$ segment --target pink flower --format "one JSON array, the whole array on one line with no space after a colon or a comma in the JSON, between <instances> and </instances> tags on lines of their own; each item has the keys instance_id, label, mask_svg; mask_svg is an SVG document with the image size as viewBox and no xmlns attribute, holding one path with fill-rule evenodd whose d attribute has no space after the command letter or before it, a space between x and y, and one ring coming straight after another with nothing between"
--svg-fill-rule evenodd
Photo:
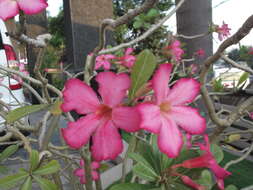
<instances>
[{"instance_id":1,"label":"pink flower","mask_svg":"<svg viewBox=\"0 0 253 190\"><path fill-rule=\"evenodd\" d=\"M252 120L253 120L253 113L252 111L249 115Z\"/></svg>"},{"instance_id":2,"label":"pink flower","mask_svg":"<svg viewBox=\"0 0 253 190\"><path fill-rule=\"evenodd\" d=\"M200 57L204 57L205 55L205 51L201 48L199 49L195 52L196 57L197 56Z\"/></svg>"},{"instance_id":3,"label":"pink flower","mask_svg":"<svg viewBox=\"0 0 253 190\"><path fill-rule=\"evenodd\" d=\"M19 13L20 10L24 11L24 13L29 15L36 14L44 10L48 5L46 1L44 0L0 0L0 18L4 20L6 20L15 16Z\"/></svg>"},{"instance_id":4,"label":"pink flower","mask_svg":"<svg viewBox=\"0 0 253 190\"><path fill-rule=\"evenodd\" d=\"M133 52L133 48L127 48L125 52L124 56L118 58L119 62L118 60L118 63L123 65L128 68L132 68L136 60L136 57L130 54Z\"/></svg>"},{"instance_id":5,"label":"pink flower","mask_svg":"<svg viewBox=\"0 0 253 190\"><path fill-rule=\"evenodd\" d=\"M190 187L194 188L192 189L201 190L205 190L206 188L204 186L200 185L193 181L190 177L183 175L179 175L181 180L183 181L183 183Z\"/></svg>"},{"instance_id":6,"label":"pink flower","mask_svg":"<svg viewBox=\"0 0 253 190\"><path fill-rule=\"evenodd\" d=\"M204 118L199 115L197 109L185 105L194 100L199 93L200 88L200 84L194 79L190 79L184 78L178 80L171 90L168 86L168 82L172 68L172 64L161 64L155 74L152 80L152 85L154 92L154 101L150 103L143 103L138 106L141 116L141 123L140 127L158 135L158 143L159 149L169 157L173 158L179 155L179 153L183 144L182 135L178 127L179 126L184 129L187 133L192 134L202 134L205 130L206 126Z\"/></svg>"},{"instance_id":7,"label":"pink flower","mask_svg":"<svg viewBox=\"0 0 253 190\"><path fill-rule=\"evenodd\" d=\"M197 168L204 168L202 167L209 168L214 173L219 189L223 190L224 188L224 182L223 180L230 175L232 174L219 166L210 150L210 146L209 142L208 137L207 135L204 135L204 137L206 145L202 144L199 143L198 145L202 151L204 151L206 152L202 155L198 157L184 161L183 163L172 166L174 169L179 167L190 168L188 169Z\"/></svg>"},{"instance_id":8,"label":"pink flower","mask_svg":"<svg viewBox=\"0 0 253 190\"><path fill-rule=\"evenodd\" d=\"M216 32L218 33L218 37L221 42L224 38L227 38L230 34L230 30L232 29L228 28L228 24L225 24L223 20L223 25L221 27L219 26L216 27Z\"/></svg>"},{"instance_id":9,"label":"pink flower","mask_svg":"<svg viewBox=\"0 0 253 190\"><path fill-rule=\"evenodd\" d=\"M181 47L181 42L178 40L174 40L176 41L173 41L170 45L165 48L165 49L169 50L169 52L172 57L172 59L173 59L178 62L182 59L182 55L184 54L184 50L182 49L181 49L180 45Z\"/></svg>"},{"instance_id":10,"label":"pink flower","mask_svg":"<svg viewBox=\"0 0 253 190\"><path fill-rule=\"evenodd\" d=\"M97 56L96 59L95 69L97 70L98 69L101 67L102 67L106 70L109 70L111 66L110 60L117 58L113 55L111 54L105 54L103 55Z\"/></svg>"},{"instance_id":11,"label":"pink flower","mask_svg":"<svg viewBox=\"0 0 253 190\"><path fill-rule=\"evenodd\" d=\"M79 149L88 142L92 135L92 145L91 149L93 158L97 161L112 159L115 159L122 151L123 147L121 138L117 128L123 129L128 132L133 132L139 130L139 114L135 107L131 107L123 106L123 100L130 85L130 79L128 75L123 73L119 74L116 74L112 72L101 72L96 77L99 87L98 91L101 97L100 99L90 86L77 79L71 79L66 82L63 94L64 103L61 105L61 109L65 112L73 110L80 114L85 115L75 122L69 122L68 127L62 130L62 134L67 144L72 148Z\"/></svg>"},{"instance_id":12,"label":"pink flower","mask_svg":"<svg viewBox=\"0 0 253 190\"><path fill-rule=\"evenodd\" d=\"M86 183L85 174L85 170L83 169L84 163L84 161L82 160L80 160L80 166L83 168L78 168L74 170L74 175L78 177L79 177L80 181L81 184L85 184ZM95 170L98 169L100 167L100 163L99 162L95 162L95 161L91 163L91 167L92 171L91 173L92 175L92 179L96 181L97 180L99 179L99 173Z\"/></svg>"}]
</instances>

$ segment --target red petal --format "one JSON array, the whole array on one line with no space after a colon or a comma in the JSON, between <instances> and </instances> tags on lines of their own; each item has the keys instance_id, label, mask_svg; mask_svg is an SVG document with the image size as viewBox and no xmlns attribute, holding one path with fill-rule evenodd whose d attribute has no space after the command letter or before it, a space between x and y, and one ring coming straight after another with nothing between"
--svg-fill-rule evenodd
<instances>
[{"instance_id":1,"label":"red petal","mask_svg":"<svg viewBox=\"0 0 253 190\"><path fill-rule=\"evenodd\" d=\"M32 0L34 1L28 0L17 0L18 4L20 9L24 11L24 13L29 15L34 14L40 13L42 11L47 8L48 5L46 1L44 0Z\"/></svg>"},{"instance_id":2,"label":"red petal","mask_svg":"<svg viewBox=\"0 0 253 190\"><path fill-rule=\"evenodd\" d=\"M172 65L170 64L161 64L155 73L154 76L152 80L152 86L154 90L156 100L156 104L158 104L158 105L167 97L169 90L168 84L170 75L172 69Z\"/></svg>"},{"instance_id":3,"label":"red petal","mask_svg":"<svg viewBox=\"0 0 253 190\"><path fill-rule=\"evenodd\" d=\"M81 118L75 122L69 122L67 128L63 128L62 130L62 134L64 139L69 146L76 149L80 148L88 142L92 134L96 129L97 125L99 124L99 120L97 120L96 116L92 114L86 116Z\"/></svg>"},{"instance_id":4,"label":"red petal","mask_svg":"<svg viewBox=\"0 0 253 190\"><path fill-rule=\"evenodd\" d=\"M174 121L167 118L165 119L166 118L162 119L162 126L161 126L158 138L158 145L161 151L161 152L165 153L168 157L173 158L177 157L181 150L181 148L183 144L182 135L175 123Z\"/></svg>"},{"instance_id":5,"label":"red petal","mask_svg":"<svg viewBox=\"0 0 253 190\"><path fill-rule=\"evenodd\" d=\"M116 107L118 108L114 108L112 112L112 119L115 126L120 128L128 132L134 132L140 129L140 117L139 113L135 107Z\"/></svg>"},{"instance_id":6,"label":"red petal","mask_svg":"<svg viewBox=\"0 0 253 190\"><path fill-rule=\"evenodd\" d=\"M116 74L112 72L101 72L96 76L96 80L99 84L99 94L101 95L102 99L105 104L110 106L113 107L121 103L126 94L126 92L130 86L130 79L128 75L123 73L119 74Z\"/></svg>"},{"instance_id":7,"label":"red petal","mask_svg":"<svg viewBox=\"0 0 253 190\"><path fill-rule=\"evenodd\" d=\"M172 119L181 127L187 132L191 134L201 134L205 131L206 127L206 123L204 118L198 113L197 109L192 108L187 106L172 106L171 110L168 114L171 119Z\"/></svg>"},{"instance_id":8,"label":"red petal","mask_svg":"<svg viewBox=\"0 0 253 190\"><path fill-rule=\"evenodd\" d=\"M77 79L71 79L67 81L65 85L65 89L63 91L63 96L64 102L61 106L62 110L66 112L73 110L80 114L86 114L91 112L95 112L100 103L95 92L88 85Z\"/></svg>"},{"instance_id":9,"label":"red petal","mask_svg":"<svg viewBox=\"0 0 253 190\"><path fill-rule=\"evenodd\" d=\"M200 89L200 83L195 80L196 79L187 78L183 78L178 80L169 93L167 99L171 104L172 105L184 105L184 104L192 102L196 97L199 93Z\"/></svg>"},{"instance_id":10,"label":"red petal","mask_svg":"<svg viewBox=\"0 0 253 190\"><path fill-rule=\"evenodd\" d=\"M113 124L111 120L106 121L102 122L96 131L94 136L93 137L92 153L93 158L97 161L108 160L113 160L122 152L123 148L121 137L119 134L118 130Z\"/></svg>"}]
</instances>

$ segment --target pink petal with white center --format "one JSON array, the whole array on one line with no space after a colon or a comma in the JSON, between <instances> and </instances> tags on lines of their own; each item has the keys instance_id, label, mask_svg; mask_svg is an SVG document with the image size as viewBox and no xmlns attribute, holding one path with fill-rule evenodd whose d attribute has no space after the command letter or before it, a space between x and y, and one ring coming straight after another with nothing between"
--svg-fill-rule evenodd
<instances>
[{"instance_id":1,"label":"pink petal with white center","mask_svg":"<svg viewBox=\"0 0 253 190\"><path fill-rule=\"evenodd\" d=\"M130 86L131 81L128 75L123 73L119 74L116 74L112 72L101 72L96 76L96 80L99 84L99 93L101 96L104 104L113 107L121 103L123 99L126 95L126 92Z\"/></svg>"},{"instance_id":2,"label":"pink petal with white center","mask_svg":"<svg viewBox=\"0 0 253 190\"><path fill-rule=\"evenodd\" d=\"M88 85L77 79L70 79L65 83L65 87L63 91L63 97L64 101L62 105L61 104L61 109L65 112L67 112L73 110L80 114L86 114L91 112L95 112L100 103L95 92Z\"/></svg>"},{"instance_id":3,"label":"pink petal with white center","mask_svg":"<svg viewBox=\"0 0 253 190\"><path fill-rule=\"evenodd\" d=\"M144 104L139 104L137 108L139 111L141 117L141 121L140 128L143 129L144 129L150 132L157 134L159 133L162 122L161 121L161 117L160 108L156 105L149 103L142 103Z\"/></svg>"},{"instance_id":4,"label":"pink petal with white center","mask_svg":"<svg viewBox=\"0 0 253 190\"><path fill-rule=\"evenodd\" d=\"M159 149L169 157L172 158L174 158L178 156L181 150L183 144L182 135L175 123L174 121L168 118L163 118L162 121L162 125L160 129L160 132L158 136L158 143Z\"/></svg>"},{"instance_id":5,"label":"pink petal with white center","mask_svg":"<svg viewBox=\"0 0 253 190\"><path fill-rule=\"evenodd\" d=\"M75 122L69 122L67 128L62 128L61 131L64 139L69 146L75 149L81 148L84 145L89 141L90 137L96 129L100 121L98 120L97 119L95 115L91 114L84 117L82 117L78 120Z\"/></svg>"},{"instance_id":6,"label":"pink petal with white center","mask_svg":"<svg viewBox=\"0 0 253 190\"><path fill-rule=\"evenodd\" d=\"M19 13L19 10L17 2L12 0L0 0L0 18L4 20L6 20L15 16Z\"/></svg>"},{"instance_id":7,"label":"pink petal with white center","mask_svg":"<svg viewBox=\"0 0 253 190\"><path fill-rule=\"evenodd\" d=\"M104 121L100 123L100 125L97 129L92 139L93 140L93 144L91 148L92 152L92 156L96 161L109 160L113 160L122 152L123 148L122 140L117 128L114 125L111 120L107 120L109 121Z\"/></svg>"},{"instance_id":8,"label":"pink petal with white center","mask_svg":"<svg viewBox=\"0 0 253 190\"><path fill-rule=\"evenodd\" d=\"M112 114L112 119L115 126L124 130L128 132L134 132L140 129L140 115L136 108L134 107L126 107L120 106L122 107L117 107L113 109Z\"/></svg>"},{"instance_id":9,"label":"pink petal with white center","mask_svg":"<svg viewBox=\"0 0 253 190\"><path fill-rule=\"evenodd\" d=\"M153 87L156 101L156 105L157 103L158 105L167 97L169 90L168 84L170 75L172 69L172 65L170 64L161 64L155 73L153 78L152 81L152 87Z\"/></svg>"},{"instance_id":10,"label":"pink petal with white center","mask_svg":"<svg viewBox=\"0 0 253 190\"><path fill-rule=\"evenodd\" d=\"M48 5L46 1L44 0L32 0L34 1L28 0L17 0L18 4L20 9L24 11L24 13L29 15L34 14L40 13L41 12L45 9L46 9Z\"/></svg>"},{"instance_id":11,"label":"pink petal with white center","mask_svg":"<svg viewBox=\"0 0 253 190\"><path fill-rule=\"evenodd\" d=\"M168 116L176 122L176 124L183 128L187 133L192 134L203 134L206 128L206 122L204 118L200 115L197 109L187 106L172 106L170 111L168 114Z\"/></svg>"},{"instance_id":12,"label":"pink petal with white center","mask_svg":"<svg viewBox=\"0 0 253 190\"><path fill-rule=\"evenodd\" d=\"M190 78L182 78L180 79L179 79L170 91L167 98L168 101L171 102L171 105L183 105L192 102L196 97L199 93L200 89L200 83L194 79Z\"/></svg>"}]
</instances>

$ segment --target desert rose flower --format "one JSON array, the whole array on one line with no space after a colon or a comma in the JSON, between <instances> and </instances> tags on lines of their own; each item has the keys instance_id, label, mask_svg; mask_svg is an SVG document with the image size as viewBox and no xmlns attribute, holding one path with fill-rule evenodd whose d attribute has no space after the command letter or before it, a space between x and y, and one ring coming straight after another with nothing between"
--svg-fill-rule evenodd
<instances>
[{"instance_id":1,"label":"desert rose flower","mask_svg":"<svg viewBox=\"0 0 253 190\"><path fill-rule=\"evenodd\" d=\"M170 56L171 54L172 59L176 61L177 62L181 61L182 57L183 53L184 55L184 51L185 50L181 49L181 42L178 40L174 40L170 45L165 48L167 51L168 49Z\"/></svg>"},{"instance_id":2,"label":"desert rose flower","mask_svg":"<svg viewBox=\"0 0 253 190\"><path fill-rule=\"evenodd\" d=\"M99 161L111 159L115 159L123 150L122 140L118 130L119 128L129 132L133 132L139 130L139 114L135 107L131 107L123 106L123 100L126 95L126 93L130 86L130 79L128 75L123 73L119 74L116 74L112 72L101 72L96 77L99 87L98 91L101 98L99 98L90 86L77 79L71 79L66 82L63 92L63 97L64 101L60 108L65 112L73 110L80 114L86 115L74 122L69 122L67 128L62 129L62 134L67 144L72 148L79 149L88 142L92 135L92 148L91 146L92 155L95 161Z\"/></svg>"},{"instance_id":3,"label":"desert rose flower","mask_svg":"<svg viewBox=\"0 0 253 190\"><path fill-rule=\"evenodd\" d=\"M6 20L15 16L20 13L18 12L21 10L26 14L30 15L39 13L45 9L48 5L46 1L44 0L0 0L0 18L4 20Z\"/></svg>"},{"instance_id":4,"label":"desert rose flower","mask_svg":"<svg viewBox=\"0 0 253 190\"><path fill-rule=\"evenodd\" d=\"M227 38L230 34L230 30L232 29L228 28L228 24L225 24L224 20L223 23L221 27L219 26L217 26L215 32L219 33L218 34L218 38L221 42L224 38Z\"/></svg>"},{"instance_id":5,"label":"desert rose flower","mask_svg":"<svg viewBox=\"0 0 253 190\"><path fill-rule=\"evenodd\" d=\"M106 70L109 70L111 66L110 60L111 61L112 59L116 59L116 57L114 55L110 54L102 54L104 55L97 56L96 59L95 68L96 70L100 68L101 67L102 67Z\"/></svg>"},{"instance_id":6,"label":"desert rose flower","mask_svg":"<svg viewBox=\"0 0 253 190\"><path fill-rule=\"evenodd\" d=\"M198 168L209 168L214 174L216 178L217 184L219 188L219 189L224 190L224 179L230 175L232 174L219 166L212 153L210 150L210 146L208 136L204 134L205 144L206 145L198 143L199 148L200 146L200 150L204 151L204 154L198 157L184 161L183 163L172 166L173 169L180 167L189 168L187 169Z\"/></svg>"},{"instance_id":7,"label":"desert rose flower","mask_svg":"<svg viewBox=\"0 0 253 190\"><path fill-rule=\"evenodd\" d=\"M118 63L123 65L128 68L132 68L136 60L136 57L132 55L131 55L133 51L133 48L127 48L125 51L125 52L124 56L117 58L119 60Z\"/></svg>"},{"instance_id":8,"label":"desert rose flower","mask_svg":"<svg viewBox=\"0 0 253 190\"><path fill-rule=\"evenodd\" d=\"M179 127L183 129L188 133L192 135L195 134L202 134L205 130L206 127L205 120L198 112L197 109L191 107L186 105L194 100L199 93L200 88L200 84L194 79L186 78L179 79L171 90L168 86L168 84L172 68L172 64L161 64L158 69L155 73L152 80L152 85L154 92L154 101L152 102L143 103L138 106L138 109L141 115L141 128L156 134L158 135L158 145L159 149L169 157L173 158L178 156L179 153L183 144L182 134L179 129Z\"/></svg>"},{"instance_id":9,"label":"desert rose flower","mask_svg":"<svg viewBox=\"0 0 253 190\"><path fill-rule=\"evenodd\" d=\"M85 170L83 168L84 164L85 164L83 160L80 160L80 164L81 168L78 168L74 170L74 175L78 177L79 177L80 181L81 184L85 184L86 183L85 174ZM92 171L91 173L92 175L92 179L95 181L99 179L99 174L96 170L100 167L100 163L99 162L95 162L95 161L91 163L91 167Z\"/></svg>"},{"instance_id":10,"label":"desert rose flower","mask_svg":"<svg viewBox=\"0 0 253 190\"><path fill-rule=\"evenodd\" d=\"M205 56L205 50L201 48L197 50L194 54L199 57L201 57L201 58Z\"/></svg>"}]
</instances>

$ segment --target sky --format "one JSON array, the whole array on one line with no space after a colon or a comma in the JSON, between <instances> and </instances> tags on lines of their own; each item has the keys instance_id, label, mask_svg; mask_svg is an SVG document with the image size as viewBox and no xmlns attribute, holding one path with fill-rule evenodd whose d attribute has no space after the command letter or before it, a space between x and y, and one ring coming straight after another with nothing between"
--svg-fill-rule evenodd
<instances>
[{"instance_id":1,"label":"sky","mask_svg":"<svg viewBox=\"0 0 253 190\"><path fill-rule=\"evenodd\" d=\"M212 0L213 6L213 23L220 25L221 25L223 21L228 24L231 29L231 34L234 34L239 28L246 19L252 14L253 14L253 0ZM49 6L47 10L49 11L50 16L56 16L58 12L60 7L62 6L62 1L64 0L48 0ZM252 45L253 47L253 32L251 32L246 38L241 41L242 46L243 45ZM177 30L176 29L175 20L175 16L168 22L167 23L168 27L173 31ZM216 49L221 42L217 39L217 35L214 34L214 50ZM235 47L237 46L232 46Z\"/></svg>"}]
</instances>

